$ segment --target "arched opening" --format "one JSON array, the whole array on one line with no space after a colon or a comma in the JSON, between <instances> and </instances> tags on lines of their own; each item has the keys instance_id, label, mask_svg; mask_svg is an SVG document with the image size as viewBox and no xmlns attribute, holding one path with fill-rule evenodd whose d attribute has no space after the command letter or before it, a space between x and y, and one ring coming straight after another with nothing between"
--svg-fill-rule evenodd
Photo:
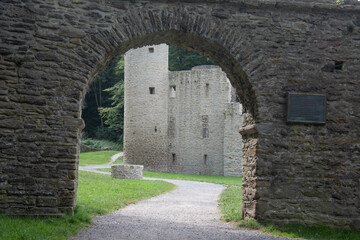
<instances>
[{"instance_id":1,"label":"arched opening","mask_svg":"<svg viewBox=\"0 0 360 240\"><path fill-rule=\"evenodd\" d=\"M147 34L125 42L108 51L106 55L98 61L96 61L96 65L91 71L88 85L92 83L96 76L116 57L126 52L131 49L149 45L155 45L163 43L170 45L178 46L197 53L211 60L223 70L226 74L234 88L236 88L240 101L243 105L243 111L251 115L253 119L256 119L257 113L257 103L255 94L247 75L240 64L228 50L216 42L197 34L191 33L185 33L181 31L171 30L167 31L163 31ZM97 41L107 41L105 36L100 40Z\"/></svg>"},{"instance_id":2,"label":"arched opening","mask_svg":"<svg viewBox=\"0 0 360 240\"><path fill-rule=\"evenodd\" d=\"M21 1L3 1L3 29L0 59L1 80L0 85L0 212L9 214L56 215L73 210L76 197L78 146L80 131L83 124L80 116L82 100L89 85L96 75L114 58L130 49L150 44L165 43L190 48L211 59L224 70L241 98L246 117L244 126L241 130L247 155L245 159L243 202L246 216L284 221L298 221L307 220L311 222L352 226L359 225L359 176L358 172L359 146L358 107L357 95L358 57L356 35L359 26L357 6L337 6L325 3L330 1L291 1L226 1L221 4L217 1L135 1L37 1L29 5ZM286 124L286 95L287 91L327 93L327 113L325 125L297 124ZM334 24L323 24L333 18ZM321 194L311 189L318 188Z\"/></svg>"},{"instance_id":3,"label":"arched opening","mask_svg":"<svg viewBox=\"0 0 360 240\"><path fill-rule=\"evenodd\" d=\"M218 64L225 73L235 88L238 95L243 106L243 112L245 117L244 126L254 124L257 111L256 97L247 76L239 64L230 53L221 46L215 42L196 34L189 34L179 31L165 31L145 35L134 39L125 43L123 43L116 47L116 50L110 52L102 60L97 63L97 67L91 72L89 84L96 76L108 63L119 55L130 49L155 44L164 43L186 48L187 49L196 52ZM247 188L251 188L253 183L248 182L252 177L244 173L255 167L247 164L247 158L251 158L250 164L254 164L254 159L256 151L257 137L256 133L251 130L243 132L243 153L242 155L245 160L243 160L244 192L248 195ZM169 164L175 166L177 154L173 152L169 152ZM150 86L147 92L151 95L156 95L158 90L154 86ZM253 208L251 199L244 198L244 203L246 207ZM170 85L170 97L174 98L176 93L176 87ZM209 156L204 153L202 161L205 167L209 160ZM254 217L252 213L243 209L243 217ZM204 95L210 89L208 84L204 89ZM154 53L154 48L150 47L148 53ZM159 126L155 126L154 131L157 132Z\"/></svg>"}]
</instances>

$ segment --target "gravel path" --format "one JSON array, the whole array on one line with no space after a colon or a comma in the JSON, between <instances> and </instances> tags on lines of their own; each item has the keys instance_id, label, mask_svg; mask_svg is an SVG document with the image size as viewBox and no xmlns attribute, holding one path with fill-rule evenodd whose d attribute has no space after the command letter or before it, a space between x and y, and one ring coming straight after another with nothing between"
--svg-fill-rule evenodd
<instances>
[{"instance_id":1,"label":"gravel path","mask_svg":"<svg viewBox=\"0 0 360 240\"><path fill-rule=\"evenodd\" d=\"M258 231L237 228L229 223L221 222L217 206L217 200L219 195L224 188L222 185L208 183L176 180L164 180L177 185L177 189L169 193L130 205L124 208L110 214L94 217L94 225L87 228L77 236L70 239L78 239L95 240L102 239L107 240L111 239L118 240L178 240L193 239L216 240L239 239L261 239L265 240L276 239L284 239L270 236Z\"/></svg>"},{"instance_id":2,"label":"gravel path","mask_svg":"<svg viewBox=\"0 0 360 240\"><path fill-rule=\"evenodd\" d=\"M131 205L107 215L98 216L94 218L94 225L86 228L77 236L69 238L75 240L79 239L92 240L188 240L202 239L207 240L258 239L262 240L285 239L270 236L258 231L239 228L229 223L224 222L220 220L221 216L219 212L217 201L221 192L226 188L221 185L209 183L178 180L143 178L146 180L162 180L175 184L177 187L174 191L143 201ZM98 168L107 168L112 167L109 165L92 166L80 167L81 170L105 174L111 174L108 172L97 171ZM113 156L109 164L115 161L122 153Z\"/></svg>"}]
</instances>

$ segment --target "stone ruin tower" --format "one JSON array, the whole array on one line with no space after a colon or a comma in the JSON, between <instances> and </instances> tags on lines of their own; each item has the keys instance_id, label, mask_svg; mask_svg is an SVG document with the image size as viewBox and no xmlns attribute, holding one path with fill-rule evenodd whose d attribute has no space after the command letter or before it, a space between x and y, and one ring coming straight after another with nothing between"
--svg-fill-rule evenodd
<instances>
[{"instance_id":1,"label":"stone ruin tower","mask_svg":"<svg viewBox=\"0 0 360 240\"><path fill-rule=\"evenodd\" d=\"M128 51L125 55L125 62L124 111L124 159L125 163L130 164L144 165L146 170L167 171L168 149L168 137L167 133L168 127L168 47L165 43L157 46L145 47Z\"/></svg>"},{"instance_id":2,"label":"stone ruin tower","mask_svg":"<svg viewBox=\"0 0 360 240\"><path fill-rule=\"evenodd\" d=\"M189 71L168 72L168 48L167 44L155 45L128 51L125 56L125 99L124 132L124 163L129 164L136 164L143 165L146 170L200 174L211 174L231 176L241 176L242 140L238 130L242 123L241 104L235 101L235 92L225 74L218 66L198 66Z\"/></svg>"}]
</instances>

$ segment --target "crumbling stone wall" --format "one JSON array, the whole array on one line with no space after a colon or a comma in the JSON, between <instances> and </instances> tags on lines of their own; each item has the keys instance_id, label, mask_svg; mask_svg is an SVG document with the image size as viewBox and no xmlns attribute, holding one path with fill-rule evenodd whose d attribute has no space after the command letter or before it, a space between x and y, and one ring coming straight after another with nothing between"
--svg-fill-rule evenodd
<instances>
[{"instance_id":1,"label":"crumbling stone wall","mask_svg":"<svg viewBox=\"0 0 360 240\"><path fill-rule=\"evenodd\" d=\"M239 104L236 114L236 108L226 114L227 130L225 135L225 113L228 103L232 97L233 89L224 72L217 66L199 66L187 71L168 71L168 47L165 43L160 45L153 45L131 50L125 54L125 77L124 162L128 164L143 164L145 170L197 174L203 174L224 175L225 169L228 175L237 176L241 175L241 136L238 131L241 121ZM224 165L224 143L227 139L226 161Z\"/></svg>"},{"instance_id":2,"label":"crumbling stone wall","mask_svg":"<svg viewBox=\"0 0 360 240\"><path fill-rule=\"evenodd\" d=\"M203 174L224 175L224 139L229 137L225 135L225 120L224 115L226 106L225 103L231 101L231 91L232 87L224 72L217 66L198 66L186 71L169 72L169 81L168 85L176 87L176 96L168 98L169 104L169 120L175 129L171 129L169 123L169 170L175 172L182 172L196 174ZM241 155L241 141L239 144L238 155ZM233 129L233 133L239 136L238 129ZM241 157L237 160L241 165Z\"/></svg>"},{"instance_id":3,"label":"crumbling stone wall","mask_svg":"<svg viewBox=\"0 0 360 240\"><path fill-rule=\"evenodd\" d=\"M359 228L360 204L360 111L360 77L359 2L341 7L335 5L332 0L312 1L259 0L161 1L145 1L49 0L25 1L1 1L0 13L0 212L10 214L56 215L74 209L76 197L79 134L83 125L81 118L81 104L87 89L94 77L116 56L134 47L163 43L186 47L210 58L225 71L237 92L248 116L241 131L244 139L243 166L243 216L292 222L300 221L349 226ZM322 92L327 93L327 116L325 125L285 124L286 91Z\"/></svg>"}]
</instances>

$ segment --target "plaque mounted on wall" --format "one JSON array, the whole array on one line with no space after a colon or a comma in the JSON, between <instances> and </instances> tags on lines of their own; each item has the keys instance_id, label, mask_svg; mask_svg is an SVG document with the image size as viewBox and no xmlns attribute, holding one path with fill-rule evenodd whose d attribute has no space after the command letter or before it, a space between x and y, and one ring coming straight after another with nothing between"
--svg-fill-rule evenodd
<instances>
[{"instance_id":1,"label":"plaque mounted on wall","mask_svg":"<svg viewBox=\"0 0 360 240\"><path fill-rule=\"evenodd\" d=\"M287 123L304 123L321 124L325 124L326 120L326 93L316 93L294 92L287 92Z\"/></svg>"}]
</instances>

